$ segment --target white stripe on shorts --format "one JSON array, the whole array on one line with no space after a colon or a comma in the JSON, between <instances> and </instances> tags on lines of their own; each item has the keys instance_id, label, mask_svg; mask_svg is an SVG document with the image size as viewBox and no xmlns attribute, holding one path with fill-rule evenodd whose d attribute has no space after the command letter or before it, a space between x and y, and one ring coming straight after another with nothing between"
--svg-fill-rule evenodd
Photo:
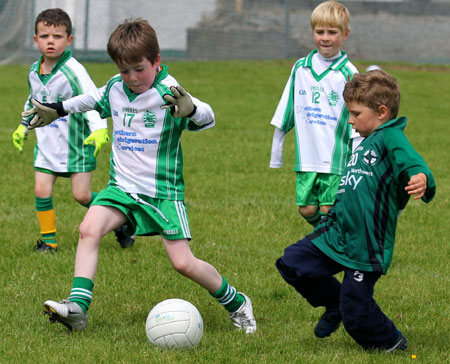
<instances>
[{"instance_id":1,"label":"white stripe on shorts","mask_svg":"<svg viewBox=\"0 0 450 364\"><path fill-rule=\"evenodd\" d=\"M186 211L184 204L182 201L174 201L176 208L181 227L182 227L182 231L184 236L189 239L191 238L191 235L187 218Z\"/></svg>"}]
</instances>

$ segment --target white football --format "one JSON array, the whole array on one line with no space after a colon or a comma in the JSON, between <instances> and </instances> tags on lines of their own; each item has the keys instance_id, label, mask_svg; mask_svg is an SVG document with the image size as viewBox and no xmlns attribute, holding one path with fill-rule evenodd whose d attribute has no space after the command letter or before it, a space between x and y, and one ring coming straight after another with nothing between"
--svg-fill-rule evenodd
<instances>
[{"instance_id":1,"label":"white football","mask_svg":"<svg viewBox=\"0 0 450 364\"><path fill-rule=\"evenodd\" d=\"M151 343L161 348L189 348L197 345L201 340L203 333L203 321L200 313L194 305L187 301L180 299L167 299L154 306L147 317L146 326L146 333L148 338Z\"/></svg>"}]
</instances>

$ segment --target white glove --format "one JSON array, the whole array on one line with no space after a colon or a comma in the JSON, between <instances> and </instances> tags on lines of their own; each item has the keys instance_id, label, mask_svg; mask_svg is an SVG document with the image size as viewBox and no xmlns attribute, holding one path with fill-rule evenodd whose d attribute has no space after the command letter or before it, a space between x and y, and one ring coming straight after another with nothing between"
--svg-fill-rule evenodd
<instances>
[{"instance_id":1,"label":"white glove","mask_svg":"<svg viewBox=\"0 0 450 364\"><path fill-rule=\"evenodd\" d=\"M195 113L197 109L196 105L193 102L191 97L181 85L169 87L174 96L168 94L164 94L162 98L170 104L161 105L160 109L170 109L172 115L177 118L184 117L192 117Z\"/></svg>"},{"instance_id":2,"label":"white glove","mask_svg":"<svg viewBox=\"0 0 450 364\"><path fill-rule=\"evenodd\" d=\"M31 130L37 127L41 127L45 126L49 124L60 117L67 115L62 106L62 102L54 103L41 103L35 99L31 99L31 103L35 106L34 107L22 113L22 117L26 118L32 115L34 115L33 119L29 122L28 129Z\"/></svg>"}]
</instances>

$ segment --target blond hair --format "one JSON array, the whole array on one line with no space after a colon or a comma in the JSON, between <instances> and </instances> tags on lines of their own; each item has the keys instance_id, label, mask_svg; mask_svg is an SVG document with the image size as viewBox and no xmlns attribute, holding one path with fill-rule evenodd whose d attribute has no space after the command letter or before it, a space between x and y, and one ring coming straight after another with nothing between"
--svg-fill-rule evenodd
<instances>
[{"instance_id":1,"label":"blond hair","mask_svg":"<svg viewBox=\"0 0 450 364\"><path fill-rule=\"evenodd\" d=\"M312 12L310 24L313 31L317 26L325 26L334 27L340 29L343 33L347 33L350 29L350 14L347 8L342 4L334 0L330 0L322 3L317 6Z\"/></svg>"},{"instance_id":2,"label":"blond hair","mask_svg":"<svg viewBox=\"0 0 450 364\"><path fill-rule=\"evenodd\" d=\"M146 57L153 65L157 59L160 52L157 36L155 31L151 25L145 20L141 18L134 19L127 19L114 30L109 39L107 46L107 52L115 63L119 66L126 64L135 64L140 63Z\"/></svg>"},{"instance_id":3,"label":"blond hair","mask_svg":"<svg viewBox=\"0 0 450 364\"><path fill-rule=\"evenodd\" d=\"M397 80L386 72L381 70L374 70L363 74L356 74L351 81L347 82L344 89L343 96L346 103L350 103L354 102L365 106L377 113L379 106L384 105L390 110L390 119L397 117L400 105L400 89Z\"/></svg>"}]
</instances>

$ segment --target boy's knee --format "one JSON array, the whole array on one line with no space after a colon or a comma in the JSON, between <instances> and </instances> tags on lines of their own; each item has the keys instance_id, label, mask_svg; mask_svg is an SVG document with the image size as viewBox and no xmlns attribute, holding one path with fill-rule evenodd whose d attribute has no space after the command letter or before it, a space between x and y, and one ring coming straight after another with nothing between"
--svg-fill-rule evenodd
<instances>
[{"instance_id":1,"label":"boy's knee","mask_svg":"<svg viewBox=\"0 0 450 364\"><path fill-rule=\"evenodd\" d=\"M190 259L186 259L185 257L180 257L171 261L173 268L179 273L185 276L190 276L194 268L194 265Z\"/></svg>"},{"instance_id":2,"label":"boy's knee","mask_svg":"<svg viewBox=\"0 0 450 364\"><path fill-rule=\"evenodd\" d=\"M86 192L82 191L84 192L73 192L73 196L75 200L75 201L84 206L86 206L90 203L91 199L91 194L90 192Z\"/></svg>"},{"instance_id":3,"label":"boy's knee","mask_svg":"<svg viewBox=\"0 0 450 364\"><path fill-rule=\"evenodd\" d=\"M326 215L329 211L331 209L332 205L324 205L320 206L320 211L321 213Z\"/></svg>"},{"instance_id":4,"label":"boy's knee","mask_svg":"<svg viewBox=\"0 0 450 364\"><path fill-rule=\"evenodd\" d=\"M308 205L306 206L299 206L299 211L301 215L305 218L308 218L313 216L317 214L318 212L318 207L313 205Z\"/></svg>"},{"instance_id":5,"label":"boy's knee","mask_svg":"<svg viewBox=\"0 0 450 364\"><path fill-rule=\"evenodd\" d=\"M298 210L302 216L306 217L310 217L315 215L319 209L318 210L317 206L311 205L307 205L309 206L300 206L299 205Z\"/></svg>"},{"instance_id":6,"label":"boy's knee","mask_svg":"<svg viewBox=\"0 0 450 364\"><path fill-rule=\"evenodd\" d=\"M81 238L92 237L99 237L101 238L100 230L97 228L97 224L91 222L86 220L82 220L84 221L79 225L79 230Z\"/></svg>"},{"instance_id":7,"label":"boy's knee","mask_svg":"<svg viewBox=\"0 0 450 364\"><path fill-rule=\"evenodd\" d=\"M295 276L295 275L283 261L283 258L281 257L276 260L275 265L278 271L283 278L286 279L285 277L289 277L294 278Z\"/></svg>"},{"instance_id":8,"label":"boy's knee","mask_svg":"<svg viewBox=\"0 0 450 364\"><path fill-rule=\"evenodd\" d=\"M52 189L48 186L40 184L36 184L34 190L35 196L39 198L47 198L51 197L52 193Z\"/></svg>"}]
</instances>

